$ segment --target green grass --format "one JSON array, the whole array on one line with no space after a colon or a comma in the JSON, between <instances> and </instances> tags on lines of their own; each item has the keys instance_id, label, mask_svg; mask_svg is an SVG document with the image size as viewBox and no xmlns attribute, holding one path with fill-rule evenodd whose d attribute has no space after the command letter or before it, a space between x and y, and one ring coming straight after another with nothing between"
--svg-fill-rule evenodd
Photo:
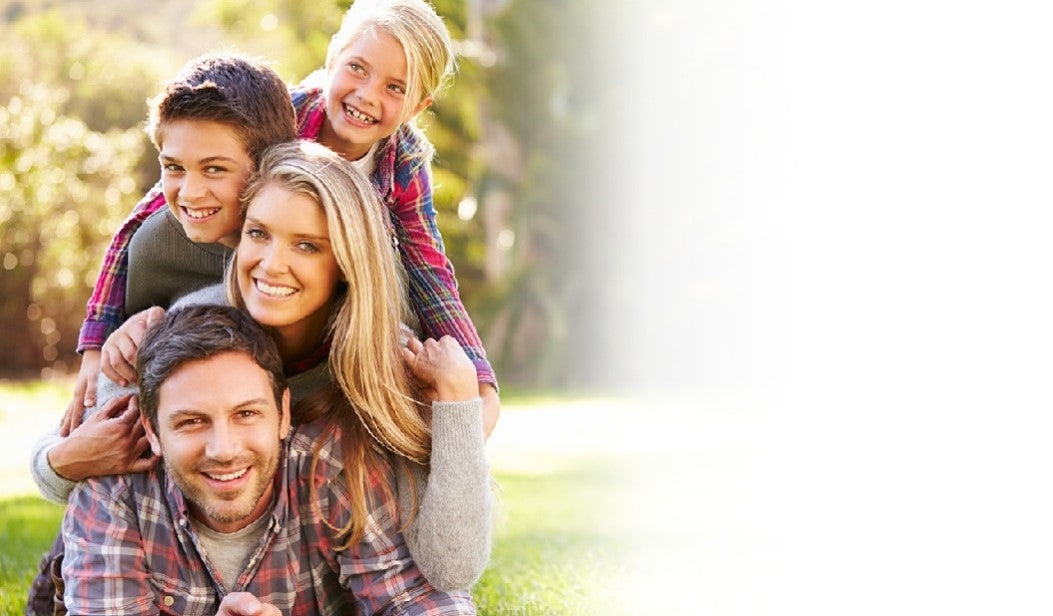
<instances>
[{"instance_id":1,"label":"green grass","mask_svg":"<svg viewBox=\"0 0 1053 616\"><path fill-rule=\"evenodd\" d=\"M24 612L29 587L36 573L41 556L50 549L61 523L64 507L49 503L38 497L27 496L0 500L0 554L0 613L14 615Z\"/></svg>"},{"instance_id":2,"label":"green grass","mask_svg":"<svg viewBox=\"0 0 1053 616\"><path fill-rule=\"evenodd\" d=\"M18 414L30 411L45 410L60 417L68 404L72 393L72 381L0 381L0 423L16 418Z\"/></svg>"}]
</instances>

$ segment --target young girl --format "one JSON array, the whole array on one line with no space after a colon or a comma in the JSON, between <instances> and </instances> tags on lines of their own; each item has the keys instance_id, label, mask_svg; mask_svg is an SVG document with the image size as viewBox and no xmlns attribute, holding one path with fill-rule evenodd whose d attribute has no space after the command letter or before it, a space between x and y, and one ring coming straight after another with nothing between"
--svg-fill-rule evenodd
<instances>
[{"instance_id":1,"label":"young girl","mask_svg":"<svg viewBox=\"0 0 1053 616\"><path fill-rule=\"evenodd\" d=\"M422 0L357 0L346 14L339 31L332 37L326 59L324 87L299 86L291 91L299 137L321 142L344 158L362 165L390 214L393 237L409 282L409 302L425 336L437 339L449 334L458 341L476 366L480 394L484 401L486 435L492 430L499 413L496 380L477 333L460 300L452 267L445 253L435 219L429 167L432 147L412 122L428 105L453 68L453 51L448 32L433 8ZM125 320L122 257L127 251L127 240L137 224L132 219L154 204L141 204L112 244L106 260L116 265L100 273L79 344L81 351L100 348L107 335ZM68 426L75 425L78 405L95 401L89 387L98 368L98 353L85 352Z\"/></svg>"},{"instance_id":2,"label":"young girl","mask_svg":"<svg viewBox=\"0 0 1053 616\"><path fill-rule=\"evenodd\" d=\"M400 348L399 327L404 305L396 262L386 249L387 236L377 199L368 181L328 149L307 141L274 146L263 156L258 174L245 192L246 220L227 280L228 294L256 320L273 329L283 360L301 357L288 381L295 399L305 401L294 410L293 421L303 422L325 415L342 428L348 486L361 487L366 465L376 463L377 447L383 447L395 462L400 513L408 546L425 577L439 589L465 588L478 577L488 557L492 500L484 456L479 401L434 405L430 429L422 419L403 365L404 358L420 380L436 390L437 400L469 400L477 396L473 365L451 338ZM63 440L52 434L39 443L33 459L34 476L46 496L62 501L73 487L72 481L98 473L69 477L62 465L48 464L49 452L61 447L76 447L75 435ZM178 303L220 303L225 296L219 284L186 297ZM350 542L363 530L353 522L364 518L362 499L357 499L359 509L345 531ZM101 399L118 397L122 392L106 380L100 387Z\"/></svg>"}]
</instances>

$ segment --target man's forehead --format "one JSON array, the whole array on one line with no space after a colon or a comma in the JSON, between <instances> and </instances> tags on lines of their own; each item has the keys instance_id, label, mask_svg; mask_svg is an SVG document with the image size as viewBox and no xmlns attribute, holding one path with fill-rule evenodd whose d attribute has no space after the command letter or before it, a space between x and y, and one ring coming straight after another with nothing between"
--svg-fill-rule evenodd
<instances>
[{"instance_id":1,"label":"man's forehead","mask_svg":"<svg viewBox=\"0 0 1053 616\"><path fill-rule=\"evenodd\" d=\"M202 412L224 411L257 400L267 401L268 406L276 406L271 382L268 373L256 363L252 357L242 352L230 352L184 363L174 370L162 383L158 391L158 414L190 409Z\"/></svg>"}]
</instances>

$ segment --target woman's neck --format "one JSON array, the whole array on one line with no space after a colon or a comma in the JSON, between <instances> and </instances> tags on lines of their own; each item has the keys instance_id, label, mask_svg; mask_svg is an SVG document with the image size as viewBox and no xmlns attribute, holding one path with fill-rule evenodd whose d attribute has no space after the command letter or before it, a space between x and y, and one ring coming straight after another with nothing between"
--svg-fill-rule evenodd
<instances>
[{"instance_id":1,"label":"woman's neck","mask_svg":"<svg viewBox=\"0 0 1053 616\"><path fill-rule=\"evenodd\" d=\"M282 362L288 364L305 358L323 344L328 319L308 319L275 330L275 338Z\"/></svg>"}]
</instances>

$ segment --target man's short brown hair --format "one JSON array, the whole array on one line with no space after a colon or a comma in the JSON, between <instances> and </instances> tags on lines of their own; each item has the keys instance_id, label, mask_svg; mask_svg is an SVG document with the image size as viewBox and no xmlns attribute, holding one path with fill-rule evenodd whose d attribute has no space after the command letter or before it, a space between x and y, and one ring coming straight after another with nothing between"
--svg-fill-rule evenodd
<instances>
[{"instance_id":1,"label":"man's short brown hair","mask_svg":"<svg viewBox=\"0 0 1053 616\"><path fill-rule=\"evenodd\" d=\"M283 392L287 387L282 361L275 343L269 334L247 314L231 306L198 305L169 311L161 322L151 327L144 336L137 354L137 371L139 376L140 410L157 431L157 416L160 388L164 381L182 365L230 352L247 354L268 375L279 411Z\"/></svg>"},{"instance_id":2,"label":"man's short brown hair","mask_svg":"<svg viewBox=\"0 0 1053 616\"><path fill-rule=\"evenodd\" d=\"M151 100L146 130L157 149L162 149L164 126L170 122L183 119L219 122L231 126L239 137L246 152L256 164L266 148L277 143L293 140L297 135L295 117L287 87L274 70L263 61L238 54L221 54L211 53L196 58L187 63L176 77L165 85L164 89Z\"/></svg>"}]
</instances>

